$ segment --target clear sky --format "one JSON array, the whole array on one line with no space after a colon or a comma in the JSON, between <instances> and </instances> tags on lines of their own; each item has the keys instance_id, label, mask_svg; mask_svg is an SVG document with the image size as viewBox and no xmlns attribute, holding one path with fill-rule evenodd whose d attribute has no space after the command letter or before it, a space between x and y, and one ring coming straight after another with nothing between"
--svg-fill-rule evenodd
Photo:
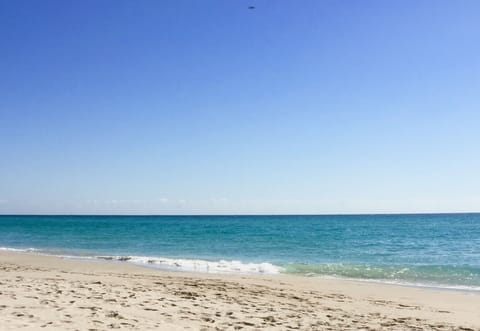
<instances>
[{"instance_id":1,"label":"clear sky","mask_svg":"<svg viewBox=\"0 0 480 331\"><path fill-rule=\"evenodd\" d=\"M0 213L109 213L186 214L427 212L480 211L480 1L473 1L236 0L200 1L194 0L132 1L114 0L50 1L0 0Z\"/></svg>"}]
</instances>

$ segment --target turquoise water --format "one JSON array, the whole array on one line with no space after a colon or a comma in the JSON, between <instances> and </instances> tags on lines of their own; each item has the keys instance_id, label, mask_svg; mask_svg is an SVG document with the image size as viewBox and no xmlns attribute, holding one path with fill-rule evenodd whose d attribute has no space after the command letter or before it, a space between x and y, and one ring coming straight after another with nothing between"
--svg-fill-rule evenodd
<instances>
[{"instance_id":1,"label":"turquoise water","mask_svg":"<svg viewBox=\"0 0 480 331\"><path fill-rule=\"evenodd\" d=\"M308 276L328 276L442 287L480 290L480 214L414 214L407 215L279 216L0 216L0 248L5 249L29 250L37 253L58 255L89 259L121 260L157 268L190 271L227 273L289 273Z\"/></svg>"}]
</instances>

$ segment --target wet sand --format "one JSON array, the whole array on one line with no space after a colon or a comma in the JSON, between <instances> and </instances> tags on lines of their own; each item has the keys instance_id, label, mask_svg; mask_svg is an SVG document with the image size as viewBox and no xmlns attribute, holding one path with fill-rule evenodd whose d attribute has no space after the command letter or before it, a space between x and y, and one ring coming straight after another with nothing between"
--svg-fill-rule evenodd
<instances>
[{"instance_id":1,"label":"wet sand","mask_svg":"<svg viewBox=\"0 0 480 331\"><path fill-rule=\"evenodd\" d=\"M220 275L168 272L139 267L123 262L101 262L73 260L22 253L0 252L0 330L108 330L113 329L138 330L392 330L480 330L480 294L474 293L415 288L362 282L287 276L258 275Z\"/></svg>"}]
</instances>

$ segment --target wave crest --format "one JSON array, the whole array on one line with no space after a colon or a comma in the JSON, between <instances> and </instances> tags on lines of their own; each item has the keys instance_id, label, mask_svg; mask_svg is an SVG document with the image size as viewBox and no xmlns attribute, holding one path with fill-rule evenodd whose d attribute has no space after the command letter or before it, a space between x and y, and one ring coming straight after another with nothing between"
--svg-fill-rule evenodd
<instances>
[{"instance_id":1,"label":"wave crest","mask_svg":"<svg viewBox=\"0 0 480 331\"><path fill-rule=\"evenodd\" d=\"M97 256L96 258L105 260L126 261L134 264L145 265L162 269L192 272L234 274L238 273L251 274L277 274L281 272L282 268L267 262L261 263L246 263L236 260L226 261L228 260L211 261L195 259L179 259L158 257L138 256Z\"/></svg>"}]
</instances>

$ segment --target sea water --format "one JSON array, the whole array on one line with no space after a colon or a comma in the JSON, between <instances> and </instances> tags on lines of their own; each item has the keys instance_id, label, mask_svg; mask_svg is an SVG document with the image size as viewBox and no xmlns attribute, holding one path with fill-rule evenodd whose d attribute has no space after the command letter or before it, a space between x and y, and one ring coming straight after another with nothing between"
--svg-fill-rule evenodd
<instances>
[{"instance_id":1,"label":"sea water","mask_svg":"<svg viewBox=\"0 0 480 331\"><path fill-rule=\"evenodd\" d=\"M138 264L162 269L216 273L283 273L315 277L335 277L413 285L452 288L480 291L480 214L407 214L401 215L243 216L0 216L0 247L4 250L15 250L77 258L112 260Z\"/></svg>"}]
</instances>

